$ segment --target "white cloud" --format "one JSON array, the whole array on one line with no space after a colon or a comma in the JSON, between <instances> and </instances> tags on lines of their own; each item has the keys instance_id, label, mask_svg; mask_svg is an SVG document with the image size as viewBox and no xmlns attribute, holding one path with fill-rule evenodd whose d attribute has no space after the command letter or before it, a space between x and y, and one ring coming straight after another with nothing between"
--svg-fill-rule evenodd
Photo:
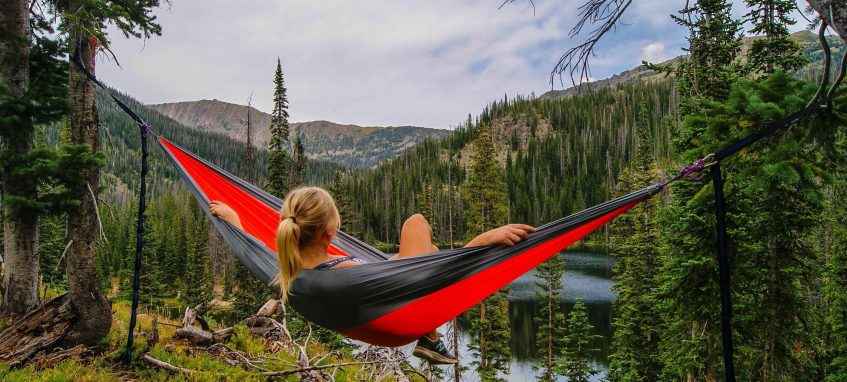
<instances>
[{"instance_id":1,"label":"white cloud","mask_svg":"<svg viewBox=\"0 0 847 382\"><path fill-rule=\"evenodd\" d=\"M365 125L417 125L447 128L464 120L468 113L476 114L492 99L549 90L549 74L562 52L578 41L566 38L569 28L574 24L578 2L535 1L535 15L529 2L510 3L498 11L499 1L477 0L459 2L450 0L416 1L411 0L355 1L182 0L156 12L164 35L147 41L127 40L112 32L113 47L123 67L105 61L98 64L98 74L108 83L148 103L155 103L214 98L244 104L252 91L254 105L263 111L270 111L273 73L277 57L281 57L290 103L292 121L323 119ZM645 54L638 51L646 40L665 48L654 52L675 55L684 36L667 16L679 6L658 0L638 0L620 28L599 46L591 77L603 78L638 65Z\"/></svg>"},{"instance_id":2,"label":"white cloud","mask_svg":"<svg viewBox=\"0 0 847 382\"><path fill-rule=\"evenodd\" d=\"M642 60L653 63L659 63L666 60L670 58L664 44L660 42L654 42L643 46L641 50L641 56Z\"/></svg>"}]
</instances>

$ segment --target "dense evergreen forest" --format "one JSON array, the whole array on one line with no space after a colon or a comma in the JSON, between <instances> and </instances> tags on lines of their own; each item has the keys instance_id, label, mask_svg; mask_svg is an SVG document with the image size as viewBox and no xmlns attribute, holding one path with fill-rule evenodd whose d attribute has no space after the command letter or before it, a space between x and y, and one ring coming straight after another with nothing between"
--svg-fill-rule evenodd
<instances>
[{"instance_id":1,"label":"dense evergreen forest","mask_svg":"<svg viewBox=\"0 0 847 382\"><path fill-rule=\"evenodd\" d=\"M465 169L470 161L469 143L475 139L481 126L489 129L499 163L505 170L503 175L508 193L508 221L538 224L556 219L608 199L618 173L629 162L634 150L635 116L642 101L648 106L650 126L656 138L653 145L655 157L665 163L672 154L668 126L665 119L672 115L678 103L672 80L655 83L626 84L610 89L601 89L578 96L558 99L539 99L519 97L495 101L474 118L470 116L451 136L439 141L425 141L405 154L370 171L355 171L347 178L347 186L354 202L354 208L362 217L362 226L357 228L367 239L396 242L404 218L417 211L416 199L432 200L437 242L449 243L451 221L454 241L467 236L459 187L465 179ZM425 190L431 195L419 195Z\"/></svg>"}]
</instances>

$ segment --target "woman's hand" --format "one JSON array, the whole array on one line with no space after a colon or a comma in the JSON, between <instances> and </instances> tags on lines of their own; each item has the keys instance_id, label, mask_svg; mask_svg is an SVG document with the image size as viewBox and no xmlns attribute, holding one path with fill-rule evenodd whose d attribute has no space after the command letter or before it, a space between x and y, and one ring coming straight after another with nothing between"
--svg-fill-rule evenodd
<instances>
[{"instance_id":1,"label":"woman's hand","mask_svg":"<svg viewBox=\"0 0 847 382\"><path fill-rule=\"evenodd\" d=\"M528 234L537 230L534 227L523 224L510 224L490 230L478 236L469 242L465 247L479 246L495 244L499 244L511 246L527 238Z\"/></svg>"},{"instance_id":2,"label":"woman's hand","mask_svg":"<svg viewBox=\"0 0 847 382\"><path fill-rule=\"evenodd\" d=\"M224 220L236 227L243 230L243 228L238 215L232 208L225 204L219 201L215 200L210 203L209 208L212 215L219 217Z\"/></svg>"}]
</instances>

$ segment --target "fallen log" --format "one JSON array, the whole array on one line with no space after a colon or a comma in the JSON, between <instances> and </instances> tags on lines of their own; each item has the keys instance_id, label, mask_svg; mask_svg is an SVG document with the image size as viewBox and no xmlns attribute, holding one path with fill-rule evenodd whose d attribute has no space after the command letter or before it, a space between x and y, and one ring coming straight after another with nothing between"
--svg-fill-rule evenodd
<instances>
[{"instance_id":1,"label":"fallen log","mask_svg":"<svg viewBox=\"0 0 847 382\"><path fill-rule=\"evenodd\" d=\"M176 339L184 339L196 345L207 346L213 344L215 340L214 334L210 332L203 330L193 326L187 326L176 330L173 337Z\"/></svg>"},{"instance_id":2,"label":"fallen log","mask_svg":"<svg viewBox=\"0 0 847 382\"><path fill-rule=\"evenodd\" d=\"M142 361L152 366L156 367L175 373L181 373L190 374L196 372L193 370L175 366L166 362L159 360L147 354L141 356Z\"/></svg>"},{"instance_id":3,"label":"fallen log","mask_svg":"<svg viewBox=\"0 0 847 382\"><path fill-rule=\"evenodd\" d=\"M280 300L268 300L259 310L256 315L262 317L273 317L281 312L281 304Z\"/></svg>"},{"instance_id":4,"label":"fallen log","mask_svg":"<svg viewBox=\"0 0 847 382\"><path fill-rule=\"evenodd\" d=\"M74 323L76 319L76 313L71 304L70 298L65 294L48 302L41 307L31 312L0 333L0 360L12 367L21 366L38 353L52 350L60 345L69 329Z\"/></svg>"}]
</instances>

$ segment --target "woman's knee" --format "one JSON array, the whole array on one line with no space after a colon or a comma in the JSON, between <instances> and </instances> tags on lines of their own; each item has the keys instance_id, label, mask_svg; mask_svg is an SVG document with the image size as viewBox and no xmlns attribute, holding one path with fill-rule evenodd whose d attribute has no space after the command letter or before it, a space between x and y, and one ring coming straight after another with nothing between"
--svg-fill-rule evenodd
<instances>
[{"instance_id":1,"label":"woman's knee","mask_svg":"<svg viewBox=\"0 0 847 382\"><path fill-rule=\"evenodd\" d=\"M405 228L408 226L424 226L429 228L429 223L423 215L418 213L413 215L406 219L403 226Z\"/></svg>"},{"instance_id":2,"label":"woman's knee","mask_svg":"<svg viewBox=\"0 0 847 382\"><path fill-rule=\"evenodd\" d=\"M408 232L409 234L418 235L423 231L427 233L431 236L432 234L432 228L426 218L421 214L415 214L407 218L402 227L401 236L403 236L403 232Z\"/></svg>"}]
</instances>

